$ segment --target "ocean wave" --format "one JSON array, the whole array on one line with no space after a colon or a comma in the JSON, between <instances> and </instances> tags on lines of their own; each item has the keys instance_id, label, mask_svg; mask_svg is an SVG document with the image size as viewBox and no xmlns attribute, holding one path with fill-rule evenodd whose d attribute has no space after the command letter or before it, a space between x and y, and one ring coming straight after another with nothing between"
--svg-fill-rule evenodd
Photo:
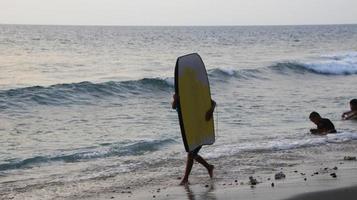
<instances>
[{"instance_id":1,"label":"ocean wave","mask_svg":"<svg viewBox=\"0 0 357 200\"><path fill-rule=\"evenodd\" d=\"M227 67L225 68L217 68L208 70L208 75L209 77L214 79L225 78L230 77L235 78L249 80L247 79L259 78L257 79L264 78L261 76L262 72L260 69L242 69L238 70L233 68Z\"/></svg>"},{"instance_id":2,"label":"ocean wave","mask_svg":"<svg viewBox=\"0 0 357 200\"><path fill-rule=\"evenodd\" d=\"M268 152L284 150L289 150L293 149L309 147L325 145L333 143L342 143L347 142L353 140L357 140L357 133L347 132L335 134L329 134L325 136L313 136L309 135L299 139L284 139L274 140L256 143L250 143L230 144L221 146L206 154L205 155L209 158L216 158L235 155L244 152L260 153L261 152Z\"/></svg>"},{"instance_id":3,"label":"ocean wave","mask_svg":"<svg viewBox=\"0 0 357 200\"><path fill-rule=\"evenodd\" d=\"M106 96L113 96L115 95L120 96L130 94L135 94L135 95L154 91L167 91L174 87L173 79L167 78L144 78L139 80L124 81L118 82L112 81L101 83L84 82L64 84L58 84L46 87L41 86L37 86L13 89L0 91L0 109L15 106L27 105L32 103L42 105L62 105L76 103L89 103L92 98L102 98Z\"/></svg>"},{"instance_id":4,"label":"ocean wave","mask_svg":"<svg viewBox=\"0 0 357 200\"><path fill-rule=\"evenodd\" d=\"M54 162L65 162L70 163L88 160L93 159L103 158L115 156L119 157L124 156L137 156L142 154L156 151L169 144L175 143L175 140L171 139L165 139L161 140L143 140L134 142L130 142L110 143L103 144L94 148L84 148L77 152L52 156L35 156L30 158L19 160L13 159L9 162L0 164L0 171L12 170L13 169L29 168L43 164L50 164Z\"/></svg>"},{"instance_id":5,"label":"ocean wave","mask_svg":"<svg viewBox=\"0 0 357 200\"><path fill-rule=\"evenodd\" d=\"M288 70L299 73L309 72L318 74L329 75L348 75L357 74L357 52L350 52L348 53L340 53L328 55L324 55L314 60L308 61L296 61L280 62L275 65L271 66L271 68L280 72L285 72Z\"/></svg>"},{"instance_id":6,"label":"ocean wave","mask_svg":"<svg viewBox=\"0 0 357 200\"><path fill-rule=\"evenodd\" d=\"M168 77L164 78L145 78L137 80L119 81L111 81L100 83L94 83L87 81L77 83L57 84L45 87L43 86L38 86L19 88L0 91L0 109L5 109L11 107L26 107L33 104L42 105L49 105L54 106L58 105L81 104L91 104L93 99L104 98L108 96L128 97L128 95L138 95L142 94L144 95L159 92L172 92L174 87L174 77ZM227 77L246 79L253 78L257 78L260 73L260 71L256 69L252 69L236 70L232 68L216 68L208 71L208 75L213 84L217 81L226 80Z\"/></svg>"}]
</instances>

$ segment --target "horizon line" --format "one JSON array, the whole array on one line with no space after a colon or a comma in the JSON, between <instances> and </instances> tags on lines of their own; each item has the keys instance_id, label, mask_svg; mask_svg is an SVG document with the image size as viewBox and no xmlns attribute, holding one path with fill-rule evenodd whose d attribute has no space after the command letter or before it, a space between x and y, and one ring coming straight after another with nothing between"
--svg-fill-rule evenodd
<instances>
[{"instance_id":1,"label":"horizon line","mask_svg":"<svg viewBox=\"0 0 357 200\"><path fill-rule=\"evenodd\" d=\"M239 26L244 27L265 26L319 26L348 25L357 25L357 21L356 23L326 23L298 24L245 24L247 25L239 24L235 25L231 24L221 25L198 25L200 24L192 25L153 25L155 24L149 25L134 25L106 24L39 24L41 23L37 24L36 23L32 24L12 23L0 23L0 25L9 25L30 26L77 26L90 27L94 26L111 27L235 27Z\"/></svg>"}]
</instances>

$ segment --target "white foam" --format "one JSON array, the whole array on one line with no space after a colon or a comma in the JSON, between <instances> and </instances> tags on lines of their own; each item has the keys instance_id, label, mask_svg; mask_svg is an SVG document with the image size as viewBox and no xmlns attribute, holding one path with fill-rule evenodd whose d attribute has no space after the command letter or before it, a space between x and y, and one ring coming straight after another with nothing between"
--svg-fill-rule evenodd
<instances>
[{"instance_id":1,"label":"white foam","mask_svg":"<svg viewBox=\"0 0 357 200\"><path fill-rule=\"evenodd\" d=\"M219 69L218 67L219 70L226 74L230 75L231 76L235 75L236 71L234 68L227 67L225 68L220 67Z\"/></svg>"},{"instance_id":2,"label":"white foam","mask_svg":"<svg viewBox=\"0 0 357 200\"><path fill-rule=\"evenodd\" d=\"M168 78L163 78L164 81L169 85L173 87L174 87L174 78L172 77L166 77Z\"/></svg>"},{"instance_id":3,"label":"white foam","mask_svg":"<svg viewBox=\"0 0 357 200\"><path fill-rule=\"evenodd\" d=\"M318 73L335 75L356 74L357 74L357 52L350 52L348 53L341 53L321 56L321 60L307 62L301 63L305 68L312 70Z\"/></svg>"},{"instance_id":4,"label":"white foam","mask_svg":"<svg viewBox=\"0 0 357 200\"><path fill-rule=\"evenodd\" d=\"M331 143L342 143L353 140L357 140L357 133L347 132L342 133L334 134L329 134L325 136L315 136L307 135L302 138L298 139L279 139L267 141L256 143L244 143L230 144L218 146L209 152L204 155L208 158L218 158L224 156L228 156L235 155L242 152L249 152L272 151L287 150L306 147L317 146L325 145Z\"/></svg>"}]
</instances>

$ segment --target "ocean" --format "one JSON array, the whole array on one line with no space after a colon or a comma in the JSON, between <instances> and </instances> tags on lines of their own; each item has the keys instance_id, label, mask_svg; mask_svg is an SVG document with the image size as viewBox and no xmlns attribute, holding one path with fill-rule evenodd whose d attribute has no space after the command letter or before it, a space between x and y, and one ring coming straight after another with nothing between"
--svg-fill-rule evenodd
<instances>
[{"instance_id":1,"label":"ocean","mask_svg":"<svg viewBox=\"0 0 357 200\"><path fill-rule=\"evenodd\" d=\"M195 52L200 54L206 66L211 86L212 98L218 103L215 115L216 141L214 145L203 147L199 153L215 166L215 181L220 181L233 177L245 179L252 174L262 174L308 163L321 163L340 160L343 156L355 154L357 145L357 121L341 121L341 113L349 109L349 100L356 98L357 72L357 25L275 26L177 27L60 26L0 25L0 198L31 199L75 199L124 188L139 188L146 185L177 185L184 172L186 156L182 140L176 111L171 109L171 102L174 89L174 68L177 57ZM314 136L309 134L309 129L314 127L308 117L313 110L334 122L338 133L325 136ZM202 166L194 165L190 181L193 185L207 182L209 176Z\"/></svg>"}]
</instances>

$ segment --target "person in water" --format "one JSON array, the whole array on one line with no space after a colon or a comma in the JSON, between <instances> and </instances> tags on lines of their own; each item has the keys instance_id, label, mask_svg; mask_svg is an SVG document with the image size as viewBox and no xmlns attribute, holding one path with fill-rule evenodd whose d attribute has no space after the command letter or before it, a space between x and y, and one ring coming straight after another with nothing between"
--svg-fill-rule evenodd
<instances>
[{"instance_id":1,"label":"person in water","mask_svg":"<svg viewBox=\"0 0 357 200\"><path fill-rule=\"evenodd\" d=\"M342 119L345 120L353 119L357 119L357 99L352 99L350 102L350 106L351 110L343 113L342 115Z\"/></svg>"},{"instance_id":2,"label":"person in water","mask_svg":"<svg viewBox=\"0 0 357 200\"><path fill-rule=\"evenodd\" d=\"M195 149L187 154L187 159L185 172L184 176L181 181L180 185L186 185L188 184L188 180L194 161L196 161L204 166L207 170L210 177L211 178L213 177L213 173L214 165L208 164L208 162L202 157L198 154L202 146L200 146ZM208 121L212 118L214 110L216 106L216 102L213 100L211 100L212 104L210 109L206 112L205 119ZM172 109L176 109L178 112L179 108L179 99L177 94L174 94L173 96Z\"/></svg>"},{"instance_id":3,"label":"person in water","mask_svg":"<svg viewBox=\"0 0 357 200\"><path fill-rule=\"evenodd\" d=\"M330 133L335 133L337 132L333 124L330 120L326 118L322 118L319 113L315 112L312 112L309 117L309 118L313 123L317 125L317 128L315 129L310 129L311 134L322 135L324 135Z\"/></svg>"}]
</instances>

